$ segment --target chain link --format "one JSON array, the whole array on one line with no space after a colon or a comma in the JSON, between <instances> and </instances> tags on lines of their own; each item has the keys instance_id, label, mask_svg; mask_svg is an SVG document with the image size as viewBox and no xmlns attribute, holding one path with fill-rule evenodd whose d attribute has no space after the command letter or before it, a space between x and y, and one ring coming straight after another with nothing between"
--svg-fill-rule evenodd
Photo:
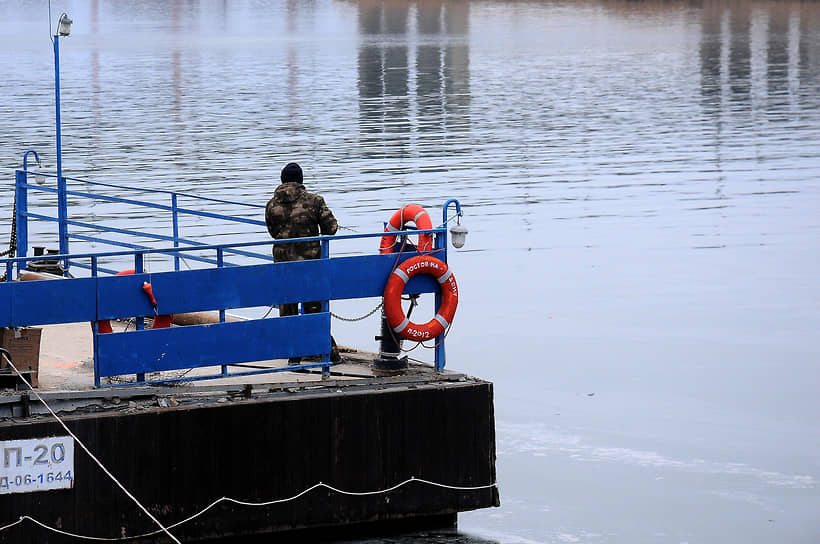
<instances>
[{"instance_id":1,"label":"chain link","mask_svg":"<svg viewBox=\"0 0 820 544\"><path fill-rule=\"evenodd\" d=\"M330 311L332 317L343 321L352 322L360 321L365 319L371 316L377 311L383 307L383 301L371 311L365 315L361 317L355 318L348 318L337 315Z\"/></svg>"},{"instance_id":2,"label":"chain link","mask_svg":"<svg viewBox=\"0 0 820 544\"><path fill-rule=\"evenodd\" d=\"M16 248L17 235L16 222L16 195L17 191L15 190L14 198L13 211L11 221L11 229L9 245L8 249L0 253L0 257L4 257L7 255L13 258L15 256Z\"/></svg>"},{"instance_id":3,"label":"chain link","mask_svg":"<svg viewBox=\"0 0 820 544\"><path fill-rule=\"evenodd\" d=\"M16 230L16 190L15 190L13 210L11 221L11 229L9 245L8 249L0 253L0 257L8 256L12 258L15 257L17 235ZM6 282L8 278L5 272L0 277L0 282Z\"/></svg>"}]
</instances>

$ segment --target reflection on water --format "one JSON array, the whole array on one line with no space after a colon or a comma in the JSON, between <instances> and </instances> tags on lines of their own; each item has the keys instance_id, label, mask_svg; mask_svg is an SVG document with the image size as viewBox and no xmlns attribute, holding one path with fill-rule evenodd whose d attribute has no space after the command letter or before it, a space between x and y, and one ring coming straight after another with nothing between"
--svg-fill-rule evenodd
<instances>
[{"instance_id":1,"label":"reflection on water","mask_svg":"<svg viewBox=\"0 0 820 544\"><path fill-rule=\"evenodd\" d=\"M818 22L817 14L807 10L805 14L795 11L790 3L769 3L764 11L761 5L753 3L739 3L729 10L719 3L711 3L702 12L700 53L702 82L702 91L706 105L719 109L724 85L728 86L728 101L738 108L752 108L759 97L765 96L772 111L782 107L791 94L803 94L815 90L819 66L818 49L811 25ZM765 81L765 92L752 94L754 84Z\"/></svg>"},{"instance_id":2,"label":"reflection on water","mask_svg":"<svg viewBox=\"0 0 820 544\"><path fill-rule=\"evenodd\" d=\"M445 145L460 153L469 153L469 147L461 148L457 140L466 140L470 130L469 115L469 47L467 41L469 26L469 2L437 2L413 3L360 2L358 12L360 42L358 57L359 125L361 156L368 159L423 157L438 156Z\"/></svg>"},{"instance_id":3,"label":"reflection on water","mask_svg":"<svg viewBox=\"0 0 820 544\"><path fill-rule=\"evenodd\" d=\"M462 291L459 310L447 341L448 364L496 382L502 508L462 515L464 531L502 542L724 542L728 524L735 542L807 542L820 533L817 452L818 329L820 214L820 6L817 2L513 1L236 0L117 2L53 3L75 21L71 37L61 41L64 171L70 175L149 189L172 189L257 204L243 208L191 201L185 205L260 219L284 163L301 161L309 188L323 194L344 227L356 232L377 231L402 203L420 202L438 219L442 202L453 195L463 202L469 234L466 248L450 255ZM0 192L0 233L9 231L12 174L25 149L36 148L54 173L52 51L42 2L13 0L0 3L0 156L9 183ZM145 213L124 218L119 204L78 207L76 219L170 234L170 219ZM201 240L265 240L264 229L249 225L226 229L205 219L183 223L181 234ZM373 350L376 317L354 325L334 322L334 335L349 344ZM32 244L56 246L56 227L32 224ZM378 302L333 304L338 315L362 316ZM785 487L771 474L805 483Z\"/></svg>"}]
</instances>

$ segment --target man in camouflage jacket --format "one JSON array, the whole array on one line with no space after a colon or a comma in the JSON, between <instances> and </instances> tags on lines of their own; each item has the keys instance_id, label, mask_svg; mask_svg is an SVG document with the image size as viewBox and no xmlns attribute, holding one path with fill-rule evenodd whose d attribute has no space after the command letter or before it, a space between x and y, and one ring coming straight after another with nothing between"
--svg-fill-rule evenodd
<instances>
[{"instance_id":1,"label":"man in camouflage jacket","mask_svg":"<svg viewBox=\"0 0 820 544\"><path fill-rule=\"evenodd\" d=\"M297 163L289 163L283 169L280 176L281 182L266 206L265 218L268 231L274 239L284 239L336 234L338 226L336 219L320 195L309 193L303 185L303 172ZM319 241L313 242L299 242L274 245L273 254L275 262L317 259L321 257L321 247ZM280 316L298 315L298 303L280 304L279 310ZM317 313L321 311L321 302L303 302L305 313ZM338 360L339 354L333 341L332 359ZM291 364L299 362L297 358L292 358Z\"/></svg>"}]
</instances>

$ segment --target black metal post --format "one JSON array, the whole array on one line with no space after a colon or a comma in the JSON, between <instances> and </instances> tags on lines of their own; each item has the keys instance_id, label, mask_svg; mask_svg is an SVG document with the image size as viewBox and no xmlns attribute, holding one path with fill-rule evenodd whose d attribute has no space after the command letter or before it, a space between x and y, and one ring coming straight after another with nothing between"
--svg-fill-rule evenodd
<instances>
[{"instance_id":1,"label":"black metal post","mask_svg":"<svg viewBox=\"0 0 820 544\"><path fill-rule=\"evenodd\" d=\"M379 355L373 362L374 373L378 375L385 375L398 374L407 369L407 356L401 357L401 339L397 339L390 327L383 311L382 310L381 323L381 335L374 337L380 342Z\"/></svg>"}]
</instances>

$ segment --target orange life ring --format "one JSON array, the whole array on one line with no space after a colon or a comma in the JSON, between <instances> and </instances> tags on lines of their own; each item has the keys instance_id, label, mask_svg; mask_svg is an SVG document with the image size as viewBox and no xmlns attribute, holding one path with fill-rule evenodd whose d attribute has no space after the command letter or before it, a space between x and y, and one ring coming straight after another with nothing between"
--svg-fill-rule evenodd
<instances>
[{"instance_id":1,"label":"orange life ring","mask_svg":"<svg viewBox=\"0 0 820 544\"><path fill-rule=\"evenodd\" d=\"M168 328L171 324L172 320L172 315L158 315L154 317L152 329ZM107 319L97 321L98 327L97 329L99 334L109 333L113 332L110 322L111 321ZM131 275L135 274L135 270L131 269L129 270L125 270L117 273L116 276L127 275ZM153 295L149 294L150 295L153 299ZM92 324L92 331L93 329L93 322Z\"/></svg>"},{"instance_id":2,"label":"orange life ring","mask_svg":"<svg viewBox=\"0 0 820 544\"><path fill-rule=\"evenodd\" d=\"M458 288L454 276L443 261L428 255L421 255L410 258L402 263L393 271L388 279L384 292L384 310L388 323L393 331L405 339L421 341L436 337L442 334L452 322L458 302ZM441 305L433 319L422 325L411 322L404 314L401 304L401 295L408 280L417 274L429 274L435 277L441 287Z\"/></svg>"},{"instance_id":3,"label":"orange life ring","mask_svg":"<svg viewBox=\"0 0 820 544\"><path fill-rule=\"evenodd\" d=\"M385 232L395 232L403 230L406 223L413 222L418 229L423 230L429 230L433 228L430 217L423 207L417 204L411 204L402 207L394 213L385 228ZM420 234L417 247L418 251L431 251L433 248L433 237L432 233ZM382 236L380 244L380 253L391 253L396 243L397 236Z\"/></svg>"}]
</instances>

